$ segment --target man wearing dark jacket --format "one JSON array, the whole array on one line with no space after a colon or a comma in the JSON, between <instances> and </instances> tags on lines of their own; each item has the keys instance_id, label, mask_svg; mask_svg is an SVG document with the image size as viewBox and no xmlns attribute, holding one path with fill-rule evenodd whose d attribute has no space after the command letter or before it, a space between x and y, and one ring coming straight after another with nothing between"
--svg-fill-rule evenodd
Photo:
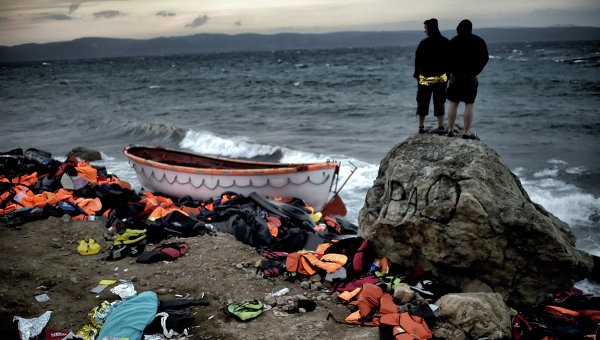
<instances>
[{"instance_id":1,"label":"man wearing dark jacket","mask_svg":"<svg viewBox=\"0 0 600 340\"><path fill-rule=\"evenodd\" d=\"M424 21L424 27L427 37L420 42L415 54L415 67L413 76L418 80L417 101L417 109L416 113L419 120L419 133L424 133L424 118L428 115L430 101L433 94L434 115L437 117L438 125L436 133L441 134L446 133L443 123L445 111L445 93L447 81L448 63L447 54L449 46L449 40L441 35L438 26L438 21L434 18Z\"/></svg>"},{"instance_id":2,"label":"man wearing dark jacket","mask_svg":"<svg viewBox=\"0 0 600 340\"><path fill-rule=\"evenodd\" d=\"M474 102L477 94L478 82L477 76L483 70L489 59L488 51L485 41L472 33L472 22L466 19L459 23L457 27L457 36L451 39L449 53L450 71L451 75L446 95L450 102L448 112L448 135L452 137L454 134L453 128L457 114L458 103L465 102L463 139L479 139L475 133L470 130L474 114Z\"/></svg>"}]
</instances>

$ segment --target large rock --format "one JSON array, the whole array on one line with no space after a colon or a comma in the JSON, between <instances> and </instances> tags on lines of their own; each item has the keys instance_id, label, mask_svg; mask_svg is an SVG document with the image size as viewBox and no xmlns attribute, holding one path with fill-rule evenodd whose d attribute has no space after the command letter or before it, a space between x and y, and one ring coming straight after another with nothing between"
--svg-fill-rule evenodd
<instances>
[{"instance_id":1,"label":"large rock","mask_svg":"<svg viewBox=\"0 0 600 340\"><path fill-rule=\"evenodd\" d=\"M518 305L542 302L547 293L567 289L590 273L593 267L593 260L590 255L575 248L575 237L568 226L539 205L531 201L518 179L504 164L500 156L484 142L427 134L411 136L390 150L381 162L378 175L367 195L358 218L360 235L372 241L380 256L387 256L393 263L406 268L421 265L430 270L442 281L459 289L467 282L477 279L488 285L510 303Z\"/></svg>"}]
</instances>

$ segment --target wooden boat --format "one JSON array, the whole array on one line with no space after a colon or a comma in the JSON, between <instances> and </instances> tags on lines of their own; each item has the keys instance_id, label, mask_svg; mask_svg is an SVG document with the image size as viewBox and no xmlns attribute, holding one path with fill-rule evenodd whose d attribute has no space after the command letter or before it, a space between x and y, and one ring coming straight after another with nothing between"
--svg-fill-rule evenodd
<instances>
[{"instance_id":1,"label":"wooden boat","mask_svg":"<svg viewBox=\"0 0 600 340\"><path fill-rule=\"evenodd\" d=\"M332 161L317 163L280 163L249 161L213 156L155 146L129 146L124 149L124 155L129 159L141 185L145 190L162 193L174 197L190 196L195 199L206 201L225 192L233 192L248 196L252 191L264 197L296 197L302 199L317 211L321 211L328 203L334 180L339 174L339 163Z\"/></svg>"}]
</instances>

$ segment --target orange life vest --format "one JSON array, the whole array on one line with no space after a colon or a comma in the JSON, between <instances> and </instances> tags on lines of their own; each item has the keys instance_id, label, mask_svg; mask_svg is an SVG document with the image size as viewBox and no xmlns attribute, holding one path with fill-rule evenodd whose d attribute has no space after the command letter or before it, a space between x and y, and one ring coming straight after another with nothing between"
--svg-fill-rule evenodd
<instances>
[{"instance_id":1,"label":"orange life vest","mask_svg":"<svg viewBox=\"0 0 600 340\"><path fill-rule=\"evenodd\" d=\"M396 340L411 340L428 339L433 337L433 334L422 317L412 315L407 312L401 313L395 313L389 313L381 315L380 320L379 319L381 325L392 326L393 328L392 332Z\"/></svg>"}]
</instances>

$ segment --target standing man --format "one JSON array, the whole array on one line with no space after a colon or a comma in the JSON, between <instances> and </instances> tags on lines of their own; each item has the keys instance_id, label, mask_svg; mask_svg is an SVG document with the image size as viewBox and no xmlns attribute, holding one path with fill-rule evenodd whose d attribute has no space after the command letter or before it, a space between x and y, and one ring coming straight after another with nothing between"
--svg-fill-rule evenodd
<instances>
[{"instance_id":1,"label":"standing man","mask_svg":"<svg viewBox=\"0 0 600 340\"><path fill-rule=\"evenodd\" d=\"M451 39L449 55L451 78L448 86L447 95L447 99L450 101L448 113L448 136L453 137L454 133L453 129L457 114L458 105L460 101L465 102L463 139L472 139L479 140L478 136L470 129L474 114L474 102L477 94L478 84L477 75L483 70L489 59L488 50L485 41L472 33L472 24L470 20L466 19L461 21L457 27L457 36Z\"/></svg>"},{"instance_id":2,"label":"standing man","mask_svg":"<svg viewBox=\"0 0 600 340\"><path fill-rule=\"evenodd\" d=\"M419 44L415 54L415 67L413 76L418 80L417 101L417 109L416 113L419 123L419 133L425 133L424 122L425 116L428 116L430 100L433 94L434 115L437 117L438 127L435 132L439 134L445 134L446 130L443 124L445 109L445 93L447 82L448 61L447 56L449 45L449 40L440 34L437 19L433 18L424 21L424 30L427 36Z\"/></svg>"}]
</instances>

